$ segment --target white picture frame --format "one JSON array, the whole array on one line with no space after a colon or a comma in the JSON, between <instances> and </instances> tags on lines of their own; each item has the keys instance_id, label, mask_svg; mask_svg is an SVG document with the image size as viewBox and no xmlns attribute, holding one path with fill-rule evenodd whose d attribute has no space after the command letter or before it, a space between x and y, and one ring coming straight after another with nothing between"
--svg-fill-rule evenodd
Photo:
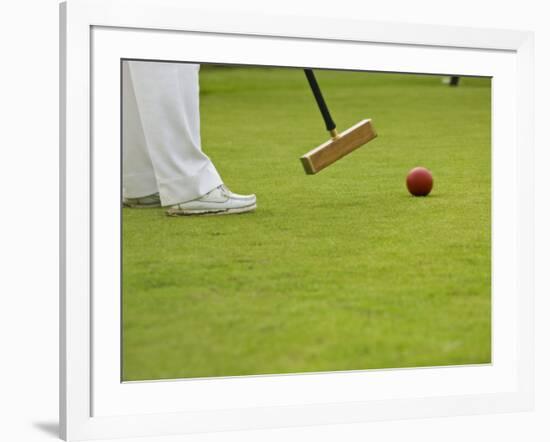
<instances>
[{"instance_id":1,"label":"white picture frame","mask_svg":"<svg viewBox=\"0 0 550 442\"><path fill-rule=\"evenodd\" d=\"M527 410L533 405L533 35L526 32L296 17L244 15L222 11L215 13L192 9L175 0L68 0L60 5L61 39L61 162L60 426L63 439L75 440L262 428ZM493 361L485 366L442 367L394 370L374 370L277 376L256 376L158 382L121 383L120 378L120 306L115 291L119 289L119 254L108 247L119 244L119 220L116 216L120 202L116 190L120 177L119 152L105 147L118 143L119 59L125 58L298 66L368 70L493 76Z\"/></svg>"}]
</instances>

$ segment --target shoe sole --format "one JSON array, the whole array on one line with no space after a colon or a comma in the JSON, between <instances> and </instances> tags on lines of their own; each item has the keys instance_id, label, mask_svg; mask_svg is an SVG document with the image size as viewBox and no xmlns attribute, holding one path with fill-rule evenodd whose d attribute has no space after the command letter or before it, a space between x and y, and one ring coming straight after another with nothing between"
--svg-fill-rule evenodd
<instances>
[{"instance_id":1,"label":"shoe sole","mask_svg":"<svg viewBox=\"0 0 550 442\"><path fill-rule=\"evenodd\" d=\"M161 207L161 204L156 203L154 204L132 204L124 202L123 203L123 207L126 208L136 208L140 209L147 208L157 208Z\"/></svg>"},{"instance_id":2,"label":"shoe sole","mask_svg":"<svg viewBox=\"0 0 550 442\"><path fill-rule=\"evenodd\" d=\"M210 210L189 210L171 211L169 210L165 212L169 216L177 217L178 216L214 216L234 214L239 214L249 212L255 210L257 206L254 203L253 205L237 208L230 209Z\"/></svg>"}]
</instances>

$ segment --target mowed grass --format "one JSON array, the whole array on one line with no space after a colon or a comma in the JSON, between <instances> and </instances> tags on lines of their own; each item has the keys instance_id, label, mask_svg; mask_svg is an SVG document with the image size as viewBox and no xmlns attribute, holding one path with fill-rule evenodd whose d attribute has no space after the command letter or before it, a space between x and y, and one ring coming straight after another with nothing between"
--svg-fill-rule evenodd
<instances>
[{"instance_id":1,"label":"mowed grass","mask_svg":"<svg viewBox=\"0 0 550 442\"><path fill-rule=\"evenodd\" d=\"M491 362L491 222L490 79L464 77L456 89L441 84L441 77L353 72L317 71L318 80L340 130L364 118L372 118L380 137L315 176L305 176L298 157L328 138L302 71L293 69L237 68L206 68L201 71L201 117L203 148L213 160L227 185L238 193L256 192L259 206L255 213L236 216L170 218L161 209L123 210L123 380L134 380L308 372L485 363ZM435 180L433 193L427 198L411 198L404 185L407 171L420 164L432 170Z\"/></svg>"}]
</instances>

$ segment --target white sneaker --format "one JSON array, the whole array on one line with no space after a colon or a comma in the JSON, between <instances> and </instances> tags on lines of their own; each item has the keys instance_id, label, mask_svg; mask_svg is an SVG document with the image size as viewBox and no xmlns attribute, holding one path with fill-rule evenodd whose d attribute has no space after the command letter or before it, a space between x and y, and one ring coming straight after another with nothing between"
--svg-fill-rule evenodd
<instances>
[{"instance_id":1,"label":"white sneaker","mask_svg":"<svg viewBox=\"0 0 550 442\"><path fill-rule=\"evenodd\" d=\"M131 208L149 208L160 207L161 203L159 193L154 193L154 194L142 197L134 198L123 198L123 206Z\"/></svg>"},{"instance_id":2,"label":"white sneaker","mask_svg":"<svg viewBox=\"0 0 550 442\"><path fill-rule=\"evenodd\" d=\"M166 212L169 216L204 215L221 215L242 213L252 211L256 208L256 197L254 194L248 195L241 195L231 192L226 186L222 184L203 196L194 200L174 205L169 207Z\"/></svg>"}]
</instances>

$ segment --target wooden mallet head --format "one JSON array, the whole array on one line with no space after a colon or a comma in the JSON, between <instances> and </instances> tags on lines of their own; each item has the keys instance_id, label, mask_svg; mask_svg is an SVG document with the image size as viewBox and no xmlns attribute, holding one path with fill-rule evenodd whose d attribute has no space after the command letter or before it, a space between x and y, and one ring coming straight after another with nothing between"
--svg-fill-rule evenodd
<instances>
[{"instance_id":1,"label":"wooden mallet head","mask_svg":"<svg viewBox=\"0 0 550 442\"><path fill-rule=\"evenodd\" d=\"M307 78L315 98L324 120L327 129L330 133L332 138L319 146L303 155L300 159L307 174L315 174L351 152L375 138L377 134L370 119L366 119L361 121L345 131L339 134L336 130L336 125L332 119L314 75L312 69L304 69Z\"/></svg>"},{"instance_id":2,"label":"wooden mallet head","mask_svg":"<svg viewBox=\"0 0 550 442\"><path fill-rule=\"evenodd\" d=\"M375 138L377 134L369 118L361 121L345 131L335 136L330 140L324 143L303 155L300 159L307 174L315 174L351 152Z\"/></svg>"}]
</instances>

